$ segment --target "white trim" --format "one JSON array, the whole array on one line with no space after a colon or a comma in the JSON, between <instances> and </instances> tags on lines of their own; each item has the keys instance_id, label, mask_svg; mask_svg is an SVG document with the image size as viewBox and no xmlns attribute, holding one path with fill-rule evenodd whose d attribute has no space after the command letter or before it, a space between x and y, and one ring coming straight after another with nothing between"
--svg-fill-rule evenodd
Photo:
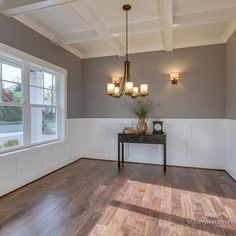
<instances>
[{"instance_id":1,"label":"white trim","mask_svg":"<svg viewBox=\"0 0 236 236\"><path fill-rule=\"evenodd\" d=\"M53 34L48 30L44 27L39 24L27 16L25 15L21 15L13 17L20 22L24 24L35 31L47 38L51 40L53 39L54 35L55 34Z\"/></svg>"},{"instance_id":2,"label":"white trim","mask_svg":"<svg viewBox=\"0 0 236 236\"><path fill-rule=\"evenodd\" d=\"M55 139L49 139L46 141L37 142L26 145L19 145L14 147L8 148L7 148L0 150L0 158L4 156L6 156L16 154L23 151L32 150L34 148L39 148L50 145L62 142L64 142L66 141L58 138L53 138Z\"/></svg>"},{"instance_id":3,"label":"white trim","mask_svg":"<svg viewBox=\"0 0 236 236\"><path fill-rule=\"evenodd\" d=\"M70 52L76 56L80 58L84 58L83 52L82 54L77 48L76 50L73 46L69 45L60 45L60 46Z\"/></svg>"},{"instance_id":4,"label":"white trim","mask_svg":"<svg viewBox=\"0 0 236 236\"><path fill-rule=\"evenodd\" d=\"M226 43L230 38L235 31L236 29L236 21L232 21L229 25L225 32L223 36L223 41Z\"/></svg>"},{"instance_id":5,"label":"white trim","mask_svg":"<svg viewBox=\"0 0 236 236\"><path fill-rule=\"evenodd\" d=\"M15 5L11 4L9 5L11 6L5 6L5 8L1 10L2 13L9 17L13 17L14 16L28 13L36 11L41 10L52 7L63 5L67 4L67 3L72 1L72 2L77 0L50 0L44 1L46 0L41 0L36 2L34 1L30 2L28 1L25 5L25 1L15 1ZM3 4L6 5L8 4Z\"/></svg>"},{"instance_id":6,"label":"white trim","mask_svg":"<svg viewBox=\"0 0 236 236\"><path fill-rule=\"evenodd\" d=\"M81 1L72 2L68 2L69 4L79 16L83 18L88 25L92 28L111 49L111 50L119 56L125 55L124 54L124 50L110 37L105 37L109 35L109 33L108 28L103 19L98 13L92 4L92 2L85 0L79 0Z\"/></svg>"},{"instance_id":7,"label":"white trim","mask_svg":"<svg viewBox=\"0 0 236 236\"><path fill-rule=\"evenodd\" d=\"M37 66L39 68L46 68L52 71L49 72L57 72L66 76L67 76L67 70L54 64L47 62L41 59L26 53L19 50L15 48L9 46L0 42L0 54L3 54L3 56L6 56L13 59L14 60L23 63L27 63L33 66Z\"/></svg>"},{"instance_id":8,"label":"white trim","mask_svg":"<svg viewBox=\"0 0 236 236\"><path fill-rule=\"evenodd\" d=\"M19 16L15 16L14 18L27 26L45 37L51 40L51 41L54 39L55 35L50 32L45 28L30 18L25 15L17 15ZM83 54L77 49L70 45L60 45L60 47L61 47L72 53L74 55L80 58L83 58ZM59 44L52 42L57 45Z\"/></svg>"},{"instance_id":9,"label":"white trim","mask_svg":"<svg viewBox=\"0 0 236 236\"><path fill-rule=\"evenodd\" d=\"M162 37L163 35L163 45L165 49L165 51L172 51L173 49L173 9L173 4L172 0L156 0L156 4L160 9L161 20L163 28Z\"/></svg>"},{"instance_id":10,"label":"white trim","mask_svg":"<svg viewBox=\"0 0 236 236\"><path fill-rule=\"evenodd\" d=\"M24 79L26 78L30 78L30 69L28 64L24 64L23 67L23 74L24 72L23 79L23 97L24 101L23 118L23 124L29 124L23 126L23 139L24 145L30 145L31 143L31 117L30 112L31 114L30 104L31 103L27 101L30 101L30 79Z\"/></svg>"}]
</instances>

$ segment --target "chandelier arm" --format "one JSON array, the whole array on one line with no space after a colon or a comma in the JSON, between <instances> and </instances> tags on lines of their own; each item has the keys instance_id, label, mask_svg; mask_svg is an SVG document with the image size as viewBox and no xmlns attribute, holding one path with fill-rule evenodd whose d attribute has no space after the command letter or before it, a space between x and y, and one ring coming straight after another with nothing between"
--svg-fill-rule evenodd
<instances>
[{"instance_id":1,"label":"chandelier arm","mask_svg":"<svg viewBox=\"0 0 236 236\"><path fill-rule=\"evenodd\" d=\"M127 69L125 65L124 70L124 78L123 76L120 88L120 91L118 95L116 96L113 97L119 98L123 95L125 86L125 82L127 82L127 75L126 77Z\"/></svg>"},{"instance_id":2,"label":"chandelier arm","mask_svg":"<svg viewBox=\"0 0 236 236\"><path fill-rule=\"evenodd\" d=\"M118 95L116 96L113 97L119 98L123 95L125 84L125 80L123 77L122 82L120 87L120 91Z\"/></svg>"}]
</instances>

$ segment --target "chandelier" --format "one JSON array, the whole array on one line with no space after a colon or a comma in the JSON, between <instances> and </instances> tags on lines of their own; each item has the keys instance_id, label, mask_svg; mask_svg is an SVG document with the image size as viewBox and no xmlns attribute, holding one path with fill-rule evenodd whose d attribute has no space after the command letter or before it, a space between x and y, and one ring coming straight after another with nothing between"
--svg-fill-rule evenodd
<instances>
[{"instance_id":1,"label":"chandelier","mask_svg":"<svg viewBox=\"0 0 236 236\"><path fill-rule=\"evenodd\" d=\"M122 78L115 76L112 77L112 83L108 83L107 86L107 94L113 97L118 98L119 98L124 94L130 97L135 98L139 96L147 96L148 94L148 84L140 84L140 87L136 86L136 88L131 80L130 71L130 64L128 50L128 12L131 8L131 5L127 4L122 6L123 9L126 13L126 49L124 65L124 77Z\"/></svg>"}]
</instances>

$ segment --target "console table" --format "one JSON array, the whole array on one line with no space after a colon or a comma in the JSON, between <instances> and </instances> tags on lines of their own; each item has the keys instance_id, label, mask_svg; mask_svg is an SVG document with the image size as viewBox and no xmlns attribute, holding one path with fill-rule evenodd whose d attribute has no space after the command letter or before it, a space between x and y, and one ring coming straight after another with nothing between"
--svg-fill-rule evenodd
<instances>
[{"instance_id":1,"label":"console table","mask_svg":"<svg viewBox=\"0 0 236 236\"><path fill-rule=\"evenodd\" d=\"M152 144L162 144L164 147L164 172L166 172L166 135L164 134L146 134L142 135L138 134L129 134L119 133L118 136L118 167L120 167L120 145L122 150L121 149L122 157L122 164L124 164L124 143L133 143Z\"/></svg>"}]
</instances>

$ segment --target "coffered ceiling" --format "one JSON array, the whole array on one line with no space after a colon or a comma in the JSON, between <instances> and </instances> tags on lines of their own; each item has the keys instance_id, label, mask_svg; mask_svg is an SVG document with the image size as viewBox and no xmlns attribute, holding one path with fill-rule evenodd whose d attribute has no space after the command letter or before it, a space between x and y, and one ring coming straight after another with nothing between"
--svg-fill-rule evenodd
<instances>
[{"instance_id":1,"label":"coffered ceiling","mask_svg":"<svg viewBox=\"0 0 236 236\"><path fill-rule=\"evenodd\" d=\"M125 28L125 14L122 8L123 4L128 3L133 6L129 14L130 53L134 53L159 50L171 51L176 48L180 48L221 43L225 43L236 29L236 0L0 0L0 12L9 17L13 17L48 38L54 43L63 47L82 58L98 57L102 56L115 55L121 56L124 54L125 42L124 38Z\"/></svg>"}]
</instances>

